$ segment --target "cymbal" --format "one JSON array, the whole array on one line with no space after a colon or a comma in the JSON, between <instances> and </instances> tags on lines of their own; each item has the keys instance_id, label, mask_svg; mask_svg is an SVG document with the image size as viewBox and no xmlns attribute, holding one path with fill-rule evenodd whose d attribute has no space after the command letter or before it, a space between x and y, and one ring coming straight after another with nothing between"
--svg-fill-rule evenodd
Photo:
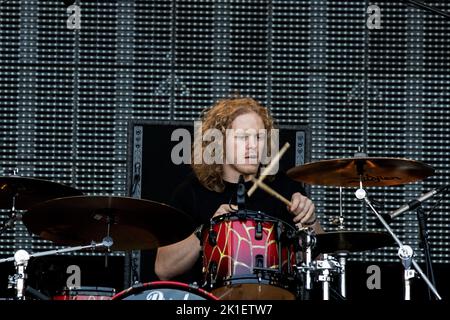
<instances>
[{"instance_id":1,"label":"cymbal","mask_svg":"<svg viewBox=\"0 0 450 320\"><path fill-rule=\"evenodd\" d=\"M287 173L292 179L314 185L338 186L347 187L358 187L360 181L359 172L362 176L362 182L364 186L389 186L400 185L424 179L434 173L434 168L421 162L407 159L397 158L386 158L382 157L368 158L353 158L326 160L304 164L290 169Z\"/></svg>"},{"instance_id":2,"label":"cymbal","mask_svg":"<svg viewBox=\"0 0 450 320\"><path fill-rule=\"evenodd\" d=\"M314 249L315 252L320 253L347 252L357 252L375 249L391 245L395 242L388 233L382 232L352 231L335 231L333 232L328 232L316 235L316 246Z\"/></svg>"},{"instance_id":3,"label":"cymbal","mask_svg":"<svg viewBox=\"0 0 450 320\"><path fill-rule=\"evenodd\" d=\"M152 249L179 241L190 235L194 230L194 224L189 216L167 205L153 201L124 197L102 196L78 196L73 197L54 199L37 205L29 209L23 217L23 221L28 230L38 235L44 239L52 241L57 244L74 246L88 244L93 241L99 242L107 235L108 227L108 221L111 221L110 230L110 235L113 239L112 250Z\"/></svg>"},{"instance_id":4,"label":"cymbal","mask_svg":"<svg viewBox=\"0 0 450 320\"><path fill-rule=\"evenodd\" d=\"M15 203L15 208L24 210L38 203L57 198L63 197L83 195L81 191L63 184L50 181L26 177L12 176L6 176L4 177L0 177L0 208L11 208L12 206L13 197L16 196Z\"/></svg>"}]
</instances>

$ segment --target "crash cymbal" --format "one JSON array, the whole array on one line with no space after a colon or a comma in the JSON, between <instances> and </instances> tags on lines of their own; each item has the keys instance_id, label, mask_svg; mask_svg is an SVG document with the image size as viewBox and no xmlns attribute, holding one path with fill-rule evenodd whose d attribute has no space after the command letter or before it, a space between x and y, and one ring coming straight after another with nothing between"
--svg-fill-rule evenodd
<instances>
[{"instance_id":1,"label":"crash cymbal","mask_svg":"<svg viewBox=\"0 0 450 320\"><path fill-rule=\"evenodd\" d=\"M316 244L314 251L318 253L350 252L357 252L375 249L391 245L395 242L388 233L382 232L351 231L336 231L334 232L328 232L316 235Z\"/></svg>"},{"instance_id":2,"label":"crash cymbal","mask_svg":"<svg viewBox=\"0 0 450 320\"><path fill-rule=\"evenodd\" d=\"M27 209L36 204L52 199L63 197L84 195L81 191L62 184L50 181L26 177L12 176L6 176L4 177L0 177L0 208L5 209L10 209L12 206L13 198L15 195L15 209Z\"/></svg>"},{"instance_id":3,"label":"crash cymbal","mask_svg":"<svg viewBox=\"0 0 450 320\"><path fill-rule=\"evenodd\" d=\"M63 245L77 245L88 244L92 241L99 242L107 235L108 225L108 220L111 221L110 234L114 242L112 250L152 249L179 241L190 235L195 228L189 216L167 205L151 201L125 197L99 196L77 196L79 197L60 198L41 203L29 209L22 219L28 230L38 235L42 238Z\"/></svg>"},{"instance_id":4,"label":"crash cymbal","mask_svg":"<svg viewBox=\"0 0 450 320\"><path fill-rule=\"evenodd\" d=\"M434 168L421 162L412 160L397 158L385 158L381 157L369 158L354 158L327 160L309 163L292 168L287 172L288 176L295 180L303 182L312 185L319 185L349 187L354 187L359 186L360 178L360 173L362 177L363 186L389 186L400 185L424 179L434 173Z\"/></svg>"}]
</instances>

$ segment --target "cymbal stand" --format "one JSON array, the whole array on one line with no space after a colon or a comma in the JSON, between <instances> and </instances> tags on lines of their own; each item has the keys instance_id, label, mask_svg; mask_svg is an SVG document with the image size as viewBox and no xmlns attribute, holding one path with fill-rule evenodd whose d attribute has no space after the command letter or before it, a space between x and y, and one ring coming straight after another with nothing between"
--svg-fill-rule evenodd
<instances>
[{"instance_id":1,"label":"cymbal stand","mask_svg":"<svg viewBox=\"0 0 450 320\"><path fill-rule=\"evenodd\" d=\"M343 188L341 187L339 187L339 208L340 212L339 217L339 222L338 229L340 230L344 230L344 224L343 207Z\"/></svg>"},{"instance_id":2,"label":"cymbal stand","mask_svg":"<svg viewBox=\"0 0 450 320\"><path fill-rule=\"evenodd\" d=\"M343 205L343 188L341 187L339 187L339 217L332 217L329 221L332 225L337 226L338 229L340 230L344 230L345 228L344 224Z\"/></svg>"},{"instance_id":3,"label":"cymbal stand","mask_svg":"<svg viewBox=\"0 0 450 320\"><path fill-rule=\"evenodd\" d=\"M16 282L17 299L20 300L24 300L25 298L25 286L26 274L25 272L30 256L27 251L23 250L19 250L15 253L14 258L14 259L16 270L16 274L14 278Z\"/></svg>"},{"instance_id":4,"label":"cymbal stand","mask_svg":"<svg viewBox=\"0 0 450 320\"><path fill-rule=\"evenodd\" d=\"M299 269L305 276L305 290L312 290L312 273L314 270L312 263L312 249L314 248L316 241L315 233L312 228L305 228L300 230L302 235L302 244L305 248L305 254L304 261Z\"/></svg>"},{"instance_id":5,"label":"cymbal stand","mask_svg":"<svg viewBox=\"0 0 450 320\"><path fill-rule=\"evenodd\" d=\"M398 254L401 260L404 267L404 285L405 289L404 294L404 300L411 300L411 293L410 295L411 290L410 279L413 279L415 276L415 270L411 268L412 261L414 253L412 248L408 245L404 245L403 248L399 249Z\"/></svg>"},{"instance_id":6,"label":"cymbal stand","mask_svg":"<svg viewBox=\"0 0 450 320\"><path fill-rule=\"evenodd\" d=\"M15 221L20 221L22 218L22 214L16 212L16 199L19 194L16 189L12 194L12 202L9 219L0 227L0 235L6 230L14 227ZM19 170L18 168L14 168L11 173L12 173L12 177L18 176Z\"/></svg>"},{"instance_id":7,"label":"cymbal stand","mask_svg":"<svg viewBox=\"0 0 450 320\"><path fill-rule=\"evenodd\" d=\"M339 260L339 263L341 267L339 271L339 287L340 293L343 298L346 298L346 261L348 254L347 252L340 252L336 254ZM337 226L338 230L345 230L344 222L343 207L343 188L339 186L339 217L335 217L330 220L331 224Z\"/></svg>"},{"instance_id":8,"label":"cymbal stand","mask_svg":"<svg viewBox=\"0 0 450 320\"><path fill-rule=\"evenodd\" d=\"M20 221L22 218L22 214L17 212L16 209L16 198L18 194L16 192L12 197L12 203L10 211L10 215L7 221L3 223L0 227L0 235L5 231L14 227L16 221Z\"/></svg>"},{"instance_id":9,"label":"cymbal stand","mask_svg":"<svg viewBox=\"0 0 450 320\"><path fill-rule=\"evenodd\" d=\"M108 215L107 218L107 235L106 237L111 239L110 234L111 228L111 224L114 220L112 215ZM110 245L107 249L107 251L105 253L105 268L108 268L108 256L110 252Z\"/></svg>"},{"instance_id":10,"label":"cymbal stand","mask_svg":"<svg viewBox=\"0 0 450 320\"><path fill-rule=\"evenodd\" d=\"M329 284L331 280L331 276L330 275L331 271L338 270L340 273L340 266L338 262L334 260L335 259L327 254L323 254L323 260L319 260L314 262L316 271L320 271L321 269L322 273L318 275L318 279L322 284L323 300L330 300L330 294L329 296L330 289Z\"/></svg>"},{"instance_id":11,"label":"cymbal stand","mask_svg":"<svg viewBox=\"0 0 450 320\"><path fill-rule=\"evenodd\" d=\"M26 268L31 257L37 257L58 254L69 252L77 251L85 249L94 249L100 247L104 247L108 248L112 246L113 242L112 238L108 237L105 237L102 242L98 243L93 242L89 245L53 250L31 254L30 254L25 250L19 250L15 253L13 257L8 258L0 259L0 263L7 262L15 261L16 274L10 278L10 283L16 290L16 296L17 300L25 300L25 294L26 286L25 284L27 276L26 273Z\"/></svg>"},{"instance_id":12,"label":"cymbal stand","mask_svg":"<svg viewBox=\"0 0 450 320\"><path fill-rule=\"evenodd\" d=\"M106 225L106 238L112 239L111 238L110 236L111 232L111 225L115 222L114 209L103 209L99 210L96 210L94 213L95 219L104 221ZM109 267L108 266L108 258L110 251L110 247L107 247L107 251L105 253L105 268Z\"/></svg>"},{"instance_id":13,"label":"cymbal stand","mask_svg":"<svg viewBox=\"0 0 450 320\"><path fill-rule=\"evenodd\" d=\"M337 255L339 261L339 265L340 267L338 271L339 271L339 287L340 293L343 298L346 298L346 261L348 253L346 252L338 252Z\"/></svg>"},{"instance_id":14,"label":"cymbal stand","mask_svg":"<svg viewBox=\"0 0 450 320\"><path fill-rule=\"evenodd\" d=\"M346 298L346 263L347 255L349 255L345 252L340 252L337 254L339 261L340 268L339 271L339 280L340 278L339 285L340 293L343 298ZM343 188L339 186L339 200L340 204L339 206L340 212L338 229L340 230L344 230L345 229L344 225L343 206Z\"/></svg>"},{"instance_id":15,"label":"cymbal stand","mask_svg":"<svg viewBox=\"0 0 450 320\"><path fill-rule=\"evenodd\" d=\"M414 275L414 270L410 269L411 264L413 265L415 270L425 282L434 294L438 300L443 300L439 294L434 286L423 272L420 267L414 259L414 253L412 248L408 245L404 245L401 241L396 235L393 231L388 224L378 212L371 202L362 186L362 180L360 180L360 187L355 193L356 198L360 200L364 200L367 205L373 212L398 245L399 247L398 254L400 258L405 269L404 275L405 295L405 300L410 300L410 280Z\"/></svg>"}]
</instances>

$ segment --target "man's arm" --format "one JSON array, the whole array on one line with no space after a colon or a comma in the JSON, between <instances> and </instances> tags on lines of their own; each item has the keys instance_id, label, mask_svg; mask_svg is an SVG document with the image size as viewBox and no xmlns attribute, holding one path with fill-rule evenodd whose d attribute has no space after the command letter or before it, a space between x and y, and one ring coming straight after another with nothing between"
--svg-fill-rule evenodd
<instances>
[{"instance_id":1,"label":"man's arm","mask_svg":"<svg viewBox=\"0 0 450 320\"><path fill-rule=\"evenodd\" d=\"M160 280L168 280L180 275L192 269L199 257L200 251L201 250L200 241L195 234L191 234L188 238L176 243L158 248L155 264L155 272Z\"/></svg>"},{"instance_id":2,"label":"man's arm","mask_svg":"<svg viewBox=\"0 0 450 320\"><path fill-rule=\"evenodd\" d=\"M155 274L162 280L168 280L184 273L192 269L199 257L200 252L202 248L201 247L200 241L194 232L193 234L184 240L171 245L165 246L158 248L155 264ZM216 211L213 216L214 217L228 213L238 209L235 205L222 204Z\"/></svg>"}]
</instances>

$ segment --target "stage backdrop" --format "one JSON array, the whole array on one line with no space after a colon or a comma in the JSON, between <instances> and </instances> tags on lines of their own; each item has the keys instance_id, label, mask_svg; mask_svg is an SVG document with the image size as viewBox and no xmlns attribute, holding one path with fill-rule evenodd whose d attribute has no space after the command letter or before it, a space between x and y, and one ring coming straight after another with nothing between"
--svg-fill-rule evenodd
<instances>
[{"instance_id":1,"label":"stage backdrop","mask_svg":"<svg viewBox=\"0 0 450 320\"><path fill-rule=\"evenodd\" d=\"M325 0L303 1L274 0L260 1L179 1L153 0L75 1L75 7L67 7L68 1L8 0L0 3L0 175L7 175L16 167L22 176L46 179L71 185L90 195L126 195L127 123L131 120L191 121L197 118L199 112L217 99L237 90L243 95L255 97L270 108L280 125L308 125L311 129L311 159L315 161L334 158L351 157L361 145L369 156L400 157L422 161L436 168L435 175L405 186L369 188L370 196L384 203L384 211L389 211L433 188L448 183L450 144L450 64L449 19L406 5L407 1L383 1L377 4L379 11L364 0L346 2ZM435 262L450 263L449 233L450 207L447 197L436 207L429 220L432 255ZM0 237L0 257L10 256L19 248L41 251L53 248L52 244L30 235L19 222L13 231ZM354 188L344 189L344 210L347 228L351 230L378 230L374 216L354 196ZM338 215L338 188L312 186L312 196L326 230L334 230L328 219ZM415 212L407 212L391 224L402 240L412 245L421 260ZM354 255L353 260L380 262L397 261L397 249L393 247ZM438 9L450 12L450 3L436 0L426 3ZM437 198L427 202L426 210L436 203ZM2 211L2 219L6 219L7 211Z\"/></svg>"}]
</instances>

